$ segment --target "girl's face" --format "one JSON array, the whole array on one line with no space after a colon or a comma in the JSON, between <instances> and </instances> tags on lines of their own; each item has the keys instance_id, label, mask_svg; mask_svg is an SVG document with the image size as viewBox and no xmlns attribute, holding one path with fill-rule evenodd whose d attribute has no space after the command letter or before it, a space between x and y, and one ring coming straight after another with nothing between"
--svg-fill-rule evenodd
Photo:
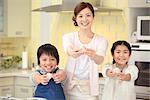
<instances>
[{"instance_id":1,"label":"girl's face","mask_svg":"<svg viewBox=\"0 0 150 100\"><path fill-rule=\"evenodd\" d=\"M115 61L117 66L124 68L126 66L130 56L128 48L124 45L118 45L114 51L113 58Z\"/></svg>"},{"instance_id":2,"label":"girl's face","mask_svg":"<svg viewBox=\"0 0 150 100\"><path fill-rule=\"evenodd\" d=\"M40 67L47 72L51 72L55 67L57 65L57 61L56 58L51 56L52 55L43 54L41 55L39 61L40 59Z\"/></svg>"},{"instance_id":3,"label":"girl's face","mask_svg":"<svg viewBox=\"0 0 150 100\"><path fill-rule=\"evenodd\" d=\"M92 13L90 9L88 8L84 8L86 9L81 10L78 14L76 18L76 21L79 27L83 29L91 28L92 23L94 18Z\"/></svg>"}]
</instances>

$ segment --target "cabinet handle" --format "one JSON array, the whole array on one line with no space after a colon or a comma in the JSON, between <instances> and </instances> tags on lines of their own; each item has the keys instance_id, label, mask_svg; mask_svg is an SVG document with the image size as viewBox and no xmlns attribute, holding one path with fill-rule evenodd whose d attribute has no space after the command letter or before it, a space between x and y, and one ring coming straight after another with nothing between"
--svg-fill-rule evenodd
<instances>
[{"instance_id":1,"label":"cabinet handle","mask_svg":"<svg viewBox=\"0 0 150 100\"><path fill-rule=\"evenodd\" d=\"M23 35L23 32L21 31L16 31L16 35Z\"/></svg>"},{"instance_id":2,"label":"cabinet handle","mask_svg":"<svg viewBox=\"0 0 150 100\"><path fill-rule=\"evenodd\" d=\"M26 93L30 92L28 90L28 89L21 88L21 92Z\"/></svg>"},{"instance_id":3,"label":"cabinet handle","mask_svg":"<svg viewBox=\"0 0 150 100\"><path fill-rule=\"evenodd\" d=\"M9 91L11 89L9 88L4 88L6 89L2 89L2 91Z\"/></svg>"}]
</instances>

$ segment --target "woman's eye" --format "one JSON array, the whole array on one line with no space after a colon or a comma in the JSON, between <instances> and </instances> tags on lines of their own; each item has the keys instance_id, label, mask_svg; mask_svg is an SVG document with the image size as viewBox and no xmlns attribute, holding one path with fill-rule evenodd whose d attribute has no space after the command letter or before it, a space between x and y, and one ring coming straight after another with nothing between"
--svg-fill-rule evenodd
<instances>
[{"instance_id":1,"label":"woman's eye","mask_svg":"<svg viewBox=\"0 0 150 100\"><path fill-rule=\"evenodd\" d=\"M119 54L121 52L115 52Z\"/></svg>"},{"instance_id":2,"label":"woman's eye","mask_svg":"<svg viewBox=\"0 0 150 100\"><path fill-rule=\"evenodd\" d=\"M92 15L88 14L87 17L90 17Z\"/></svg>"},{"instance_id":3,"label":"woman's eye","mask_svg":"<svg viewBox=\"0 0 150 100\"><path fill-rule=\"evenodd\" d=\"M82 18L82 16L79 16L79 18Z\"/></svg>"}]
</instances>

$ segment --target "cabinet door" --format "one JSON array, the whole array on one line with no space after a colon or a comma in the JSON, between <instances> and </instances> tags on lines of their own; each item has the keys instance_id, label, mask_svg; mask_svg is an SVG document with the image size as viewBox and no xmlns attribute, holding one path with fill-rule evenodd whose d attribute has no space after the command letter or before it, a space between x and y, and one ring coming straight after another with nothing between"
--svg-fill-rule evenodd
<instances>
[{"instance_id":1,"label":"cabinet door","mask_svg":"<svg viewBox=\"0 0 150 100\"><path fill-rule=\"evenodd\" d=\"M0 96L14 96L14 78L12 77L0 77Z\"/></svg>"},{"instance_id":2,"label":"cabinet door","mask_svg":"<svg viewBox=\"0 0 150 100\"><path fill-rule=\"evenodd\" d=\"M14 96L14 90L13 86L3 86L1 87L0 88L0 95L3 96Z\"/></svg>"},{"instance_id":3,"label":"cabinet door","mask_svg":"<svg viewBox=\"0 0 150 100\"><path fill-rule=\"evenodd\" d=\"M30 4L31 0L7 0L7 31L8 37L28 37L30 33L30 18L31 14L29 13L31 13L30 9L31 11L31 6Z\"/></svg>"},{"instance_id":4,"label":"cabinet door","mask_svg":"<svg viewBox=\"0 0 150 100\"><path fill-rule=\"evenodd\" d=\"M150 7L150 0L129 0L129 7Z\"/></svg>"},{"instance_id":5,"label":"cabinet door","mask_svg":"<svg viewBox=\"0 0 150 100\"><path fill-rule=\"evenodd\" d=\"M15 86L15 97L20 98L26 98L33 97L33 91L32 87L20 86Z\"/></svg>"},{"instance_id":6,"label":"cabinet door","mask_svg":"<svg viewBox=\"0 0 150 100\"><path fill-rule=\"evenodd\" d=\"M100 88L99 86L100 89L99 100L102 100L102 96L104 87L104 84L100 84Z\"/></svg>"},{"instance_id":7,"label":"cabinet door","mask_svg":"<svg viewBox=\"0 0 150 100\"><path fill-rule=\"evenodd\" d=\"M33 88L31 83L29 79L29 77L17 76L15 78L15 97L21 98L22 97L26 98L29 97L33 97Z\"/></svg>"},{"instance_id":8,"label":"cabinet door","mask_svg":"<svg viewBox=\"0 0 150 100\"><path fill-rule=\"evenodd\" d=\"M6 34L5 35L6 29L6 28L5 24L6 26L5 22L5 17L6 19L5 15L4 11L5 13L5 4L4 0L0 0L0 36L5 36Z\"/></svg>"}]
</instances>

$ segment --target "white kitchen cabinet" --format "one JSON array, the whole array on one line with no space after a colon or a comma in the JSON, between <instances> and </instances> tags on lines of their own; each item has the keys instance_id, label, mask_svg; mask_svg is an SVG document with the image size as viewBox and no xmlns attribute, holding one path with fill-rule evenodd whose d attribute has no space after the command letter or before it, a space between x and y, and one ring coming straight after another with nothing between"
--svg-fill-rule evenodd
<instances>
[{"instance_id":1,"label":"white kitchen cabinet","mask_svg":"<svg viewBox=\"0 0 150 100\"><path fill-rule=\"evenodd\" d=\"M129 0L129 7L150 7L150 0Z\"/></svg>"},{"instance_id":2,"label":"white kitchen cabinet","mask_svg":"<svg viewBox=\"0 0 150 100\"><path fill-rule=\"evenodd\" d=\"M31 8L31 0L0 0L0 8L3 8L0 11L0 37L29 37L30 35L30 26L31 10L30 12Z\"/></svg>"},{"instance_id":3,"label":"white kitchen cabinet","mask_svg":"<svg viewBox=\"0 0 150 100\"><path fill-rule=\"evenodd\" d=\"M33 97L33 89L31 83L29 79L29 77L19 76L8 76L10 77L5 76L4 77L0 77L0 96L10 96L18 98L22 98Z\"/></svg>"},{"instance_id":4,"label":"white kitchen cabinet","mask_svg":"<svg viewBox=\"0 0 150 100\"><path fill-rule=\"evenodd\" d=\"M129 6L128 21L128 32L129 36L127 37L129 37L129 41L132 43L134 43L134 38L136 41L136 37L137 23L137 17L140 16L150 16L150 0L128 0Z\"/></svg>"},{"instance_id":5,"label":"white kitchen cabinet","mask_svg":"<svg viewBox=\"0 0 150 100\"><path fill-rule=\"evenodd\" d=\"M31 83L29 79L29 77L16 76L15 79L15 87L14 85L15 89L15 97L20 98L34 97L33 96L33 89Z\"/></svg>"},{"instance_id":6,"label":"white kitchen cabinet","mask_svg":"<svg viewBox=\"0 0 150 100\"><path fill-rule=\"evenodd\" d=\"M0 96L14 96L14 78L12 77L0 77Z\"/></svg>"}]
</instances>

